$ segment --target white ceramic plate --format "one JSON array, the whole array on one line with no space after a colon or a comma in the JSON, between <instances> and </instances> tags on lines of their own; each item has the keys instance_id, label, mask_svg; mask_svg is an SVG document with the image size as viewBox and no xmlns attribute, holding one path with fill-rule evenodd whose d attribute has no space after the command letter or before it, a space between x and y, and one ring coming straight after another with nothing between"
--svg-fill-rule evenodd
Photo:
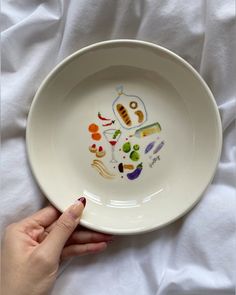
<instances>
[{"instance_id":1,"label":"white ceramic plate","mask_svg":"<svg viewBox=\"0 0 236 295\"><path fill-rule=\"evenodd\" d=\"M181 58L168 50L147 42L132 40L114 40L95 44L82 49L65 59L48 75L37 92L30 110L27 127L27 148L32 170L42 190L51 202L62 211L80 196L87 196L87 205L80 223L86 227L107 233L120 234L140 233L156 229L177 219L194 206L213 177L221 153L222 135L220 118L216 104L210 90L194 69Z\"/></svg>"}]
</instances>

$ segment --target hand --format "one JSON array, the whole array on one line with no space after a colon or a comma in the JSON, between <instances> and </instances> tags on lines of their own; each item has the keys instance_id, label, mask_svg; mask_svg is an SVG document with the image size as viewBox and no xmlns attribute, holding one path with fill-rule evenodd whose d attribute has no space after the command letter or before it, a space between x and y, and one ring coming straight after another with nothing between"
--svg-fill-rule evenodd
<instances>
[{"instance_id":1,"label":"hand","mask_svg":"<svg viewBox=\"0 0 236 295\"><path fill-rule=\"evenodd\" d=\"M18 295L45 295L50 291L56 278L57 273L61 259L64 259L73 256L99 252L105 249L112 236L98 233L86 230L74 231L78 225L85 205L85 198L80 198L76 203L71 206L61 215L54 207L50 206L39 211L30 217L7 227L3 243L2 252L2 294L9 295L17 294Z\"/></svg>"}]
</instances>

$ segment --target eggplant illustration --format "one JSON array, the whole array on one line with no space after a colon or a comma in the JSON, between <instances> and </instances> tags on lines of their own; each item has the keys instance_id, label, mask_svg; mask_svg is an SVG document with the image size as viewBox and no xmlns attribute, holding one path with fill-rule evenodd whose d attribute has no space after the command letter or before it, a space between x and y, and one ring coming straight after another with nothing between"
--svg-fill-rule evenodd
<instances>
[{"instance_id":1,"label":"eggplant illustration","mask_svg":"<svg viewBox=\"0 0 236 295\"><path fill-rule=\"evenodd\" d=\"M143 167L142 163L141 163L137 165L136 169L132 172L127 174L127 178L130 180L134 180L140 176L138 175L140 175L143 168Z\"/></svg>"}]
</instances>

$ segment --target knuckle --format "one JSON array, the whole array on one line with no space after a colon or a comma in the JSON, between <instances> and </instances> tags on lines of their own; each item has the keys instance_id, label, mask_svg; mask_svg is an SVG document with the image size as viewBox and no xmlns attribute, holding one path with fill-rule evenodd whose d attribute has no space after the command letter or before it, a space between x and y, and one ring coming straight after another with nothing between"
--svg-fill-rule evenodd
<instances>
[{"instance_id":1,"label":"knuckle","mask_svg":"<svg viewBox=\"0 0 236 295\"><path fill-rule=\"evenodd\" d=\"M74 230L75 228L75 224L73 220L68 218L62 218L64 219L60 219L56 222L56 226L63 230L64 231L68 231L66 232L70 231L70 232Z\"/></svg>"},{"instance_id":2,"label":"knuckle","mask_svg":"<svg viewBox=\"0 0 236 295\"><path fill-rule=\"evenodd\" d=\"M80 254L87 254L91 252L91 248L89 244L84 244L81 250Z\"/></svg>"}]
</instances>

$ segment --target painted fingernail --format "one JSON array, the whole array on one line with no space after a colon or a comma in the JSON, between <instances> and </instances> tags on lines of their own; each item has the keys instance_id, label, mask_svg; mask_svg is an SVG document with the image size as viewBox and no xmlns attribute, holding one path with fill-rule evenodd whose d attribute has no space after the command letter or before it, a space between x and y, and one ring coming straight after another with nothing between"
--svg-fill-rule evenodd
<instances>
[{"instance_id":1,"label":"painted fingernail","mask_svg":"<svg viewBox=\"0 0 236 295\"><path fill-rule=\"evenodd\" d=\"M79 201L75 202L69 209L69 215L75 220L79 219L82 213L83 209L82 205L81 207L81 202Z\"/></svg>"},{"instance_id":2,"label":"painted fingernail","mask_svg":"<svg viewBox=\"0 0 236 295\"><path fill-rule=\"evenodd\" d=\"M82 197L77 200L81 202L82 202L84 207L86 206L86 198L84 197Z\"/></svg>"}]
</instances>

